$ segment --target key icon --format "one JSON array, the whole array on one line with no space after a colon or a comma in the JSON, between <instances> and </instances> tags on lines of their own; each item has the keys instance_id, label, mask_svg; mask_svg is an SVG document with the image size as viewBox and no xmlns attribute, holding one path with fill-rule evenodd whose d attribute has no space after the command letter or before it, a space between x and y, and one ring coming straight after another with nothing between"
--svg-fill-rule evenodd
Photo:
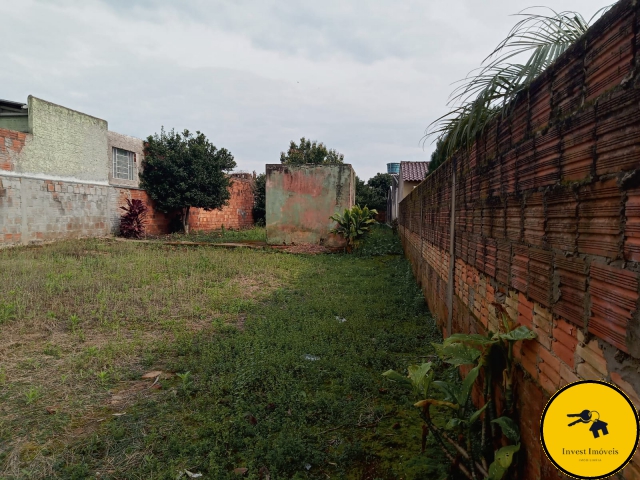
<instances>
[{"instance_id":1,"label":"key icon","mask_svg":"<svg viewBox=\"0 0 640 480\"><path fill-rule=\"evenodd\" d=\"M569 424L568 425L568 426L572 426L578 423L588 423L591 421L591 417L592 417L591 411L587 410L583 410L583 411L577 414L567 414L567 417L578 417L578 419Z\"/></svg>"}]
</instances>

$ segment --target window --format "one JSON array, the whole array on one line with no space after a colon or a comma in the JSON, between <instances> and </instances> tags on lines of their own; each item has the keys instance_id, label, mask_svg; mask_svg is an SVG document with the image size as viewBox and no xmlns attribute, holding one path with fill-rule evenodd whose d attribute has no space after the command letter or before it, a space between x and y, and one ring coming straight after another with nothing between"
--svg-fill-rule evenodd
<instances>
[{"instance_id":1,"label":"window","mask_svg":"<svg viewBox=\"0 0 640 480\"><path fill-rule=\"evenodd\" d=\"M113 147L113 177L115 178L129 180L134 180L135 159L135 155L133 152Z\"/></svg>"}]
</instances>

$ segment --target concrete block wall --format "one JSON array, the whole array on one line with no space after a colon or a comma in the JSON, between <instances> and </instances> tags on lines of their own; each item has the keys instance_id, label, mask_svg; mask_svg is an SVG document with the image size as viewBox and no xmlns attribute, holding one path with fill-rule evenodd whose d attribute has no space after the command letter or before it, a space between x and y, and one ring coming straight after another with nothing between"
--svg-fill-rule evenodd
<instances>
[{"instance_id":1,"label":"concrete block wall","mask_svg":"<svg viewBox=\"0 0 640 480\"><path fill-rule=\"evenodd\" d=\"M81 182L48 180L23 176L5 176L0 173L0 246L35 243L69 238L96 237L118 234L121 216L124 212L119 208L126 205L126 199L141 199L149 208L145 232L150 235L168 234L173 216L154 209L152 201L144 190L131 187L119 187ZM254 205L250 181L243 180L233 184L231 203L220 211L205 212L195 208L190 224L191 228L204 231L217 230L222 227L236 229L248 228L254 225L250 206Z\"/></svg>"},{"instance_id":2,"label":"concrete block wall","mask_svg":"<svg viewBox=\"0 0 640 480\"><path fill-rule=\"evenodd\" d=\"M615 5L587 34L513 102L510 115L491 124L470 150L457 153L416 188L400 205L399 229L403 244L429 305L446 335L451 332L483 333L500 329L495 304L502 304L513 320L536 331L538 339L517 346L515 353L521 367L517 387L525 458L521 462L521 477L529 479L560 477L540 449L539 420L546 401L559 387L579 379L602 379L618 384L640 408L640 228L640 80L636 47L640 44L640 7L633 0L624 0ZM625 479L640 478L640 460L637 455L622 473Z\"/></svg>"},{"instance_id":3,"label":"concrete block wall","mask_svg":"<svg viewBox=\"0 0 640 480\"><path fill-rule=\"evenodd\" d=\"M22 244L68 238L104 236L111 233L108 210L110 186L39 179L20 176L0 176L0 246L5 245Z\"/></svg>"}]
</instances>

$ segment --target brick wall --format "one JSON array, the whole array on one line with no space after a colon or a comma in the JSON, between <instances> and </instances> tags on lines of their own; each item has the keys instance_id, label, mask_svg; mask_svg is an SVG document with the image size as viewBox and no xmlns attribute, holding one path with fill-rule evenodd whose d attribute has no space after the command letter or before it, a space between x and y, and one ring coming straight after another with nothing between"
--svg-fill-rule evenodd
<instances>
[{"instance_id":1,"label":"brick wall","mask_svg":"<svg viewBox=\"0 0 640 480\"><path fill-rule=\"evenodd\" d=\"M15 168L15 162L16 156L23 150L25 143L27 134L24 133L0 128L0 170L9 171L13 171Z\"/></svg>"},{"instance_id":2,"label":"brick wall","mask_svg":"<svg viewBox=\"0 0 640 480\"><path fill-rule=\"evenodd\" d=\"M189 225L192 231L207 231L218 230L222 228L231 229L235 230L252 227L254 223L252 210L254 201L253 186L253 178L252 174L240 173L238 174L232 174L232 184L230 188L230 197L228 205L219 210L206 211L202 209L193 209L190 213Z\"/></svg>"},{"instance_id":3,"label":"brick wall","mask_svg":"<svg viewBox=\"0 0 640 480\"><path fill-rule=\"evenodd\" d=\"M147 233L151 235L170 233L171 214L165 214L154 209L153 203L145 191L140 189L70 181L49 180L25 176L2 174L0 169L0 246L22 244L71 238L104 236L118 233L122 211L119 207L126 205L126 199L141 199L151 208L147 217ZM227 228L239 229L253 225L252 213L253 197L250 178L241 178L233 182L230 204L219 211L205 212L203 216L196 208L190 224L194 230L213 230L221 228L222 224Z\"/></svg>"},{"instance_id":4,"label":"brick wall","mask_svg":"<svg viewBox=\"0 0 640 480\"><path fill-rule=\"evenodd\" d=\"M520 462L522 477L531 479L560 477L540 449L539 418L548 397L564 384L581 379L604 379L618 384L640 407L640 312L638 307L640 266L640 84L636 56L640 38L638 6L632 0L620 2L512 104L511 114L492 123L469 151L455 155L417 187L400 205L399 228L403 244L429 305L446 334L450 332L482 332L499 329L495 302L503 304L512 319L535 330L538 339L518 346L515 353L522 368L517 386L525 460ZM637 457L623 472L624 478L640 478L640 462ZM453 215L453 250L450 236Z\"/></svg>"},{"instance_id":5,"label":"brick wall","mask_svg":"<svg viewBox=\"0 0 640 480\"><path fill-rule=\"evenodd\" d=\"M249 174L232 174L232 184L230 188L230 197L228 205L219 210L206 211L202 209L191 208L189 223L191 231L210 231L222 229L223 224L226 229L238 229L249 228L253 226L253 220L252 211L254 198L253 193L253 176ZM170 223L175 215L165 214L153 208L153 202L144 190L135 188L117 187L114 207L112 211L111 223L114 233L118 233L120 217L124 213L119 207L126 206L126 199L141 199L149 208L146 226L147 234L152 235L166 234L170 232Z\"/></svg>"},{"instance_id":6,"label":"brick wall","mask_svg":"<svg viewBox=\"0 0 640 480\"><path fill-rule=\"evenodd\" d=\"M127 199L131 200L135 199L142 200L149 208L146 218L145 230L147 235L158 235L170 233L170 226L173 216L159 211L153 208L153 202L147 194L145 190L134 188L119 187L114 189L116 194L113 196L114 202L114 206L111 210L111 227L113 234L118 234L120 226L120 218L125 212L119 208L127 205Z\"/></svg>"}]
</instances>

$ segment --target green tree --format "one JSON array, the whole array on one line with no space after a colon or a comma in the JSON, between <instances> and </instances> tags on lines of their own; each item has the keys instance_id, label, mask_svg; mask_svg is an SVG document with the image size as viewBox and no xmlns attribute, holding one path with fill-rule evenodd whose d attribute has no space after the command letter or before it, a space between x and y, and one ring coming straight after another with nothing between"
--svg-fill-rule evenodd
<instances>
[{"instance_id":1,"label":"green tree","mask_svg":"<svg viewBox=\"0 0 640 480\"><path fill-rule=\"evenodd\" d=\"M230 196L229 189L231 182L228 174L236 165L234 158L225 148L218 149L199 131L194 135L186 129L181 135L173 130L167 133L163 128L160 133L147 137L145 147L145 157L142 164L143 169L140 175L140 184L154 201L157 209L164 212L180 211L184 232L189 233L189 212L191 207L201 208L205 210L219 209L227 204Z\"/></svg>"},{"instance_id":2,"label":"green tree","mask_svg":"<svg viewBox=\"0 0 640 480\"><path fill-rule=\"evenodd\" d=\"M300 140L299 145L292 141L287 152L281 152L280 159L282 164L296 165L311 164L332 164L343 163L344 159L344 155L339 153L333 149L329 149L322 143L308 140L303 137Z\"/></svg>"},{"instance_id":3,"label":"green tree","mask_svg":"<svg viewBox=\"0 0 640 480\"><path fill-rule=\"evenodd\" d=\"M436 145L435 151L431 154L430 161L428 167L428 174L434 172L441 164L445 162L447 158L447 154L445 142L441 139L438 139Z\"/></svg>"},{"instance_id":4,"label":"green tree","mask_svg":"<svg viewBox=\"0 0 640 480\"><path fill-rule=\"evenodd\" d=\"M376 191L381 196L385 198L385 207L386 205L386 199L388 191L392 184L392 176L387 173L377 173L375 176L370 178L367 183L370 187Z\"/></svg>"},{"instance_id":5,"label":"green tree","mask_svg":"<svg viewBox=\"0 0 640 480\"><path fill-rule=\"evenodd\" d=\"M371 209L375 209L378 211L386 211L387 199L388 192L392 182L392 178L391 175L384 173L379 173L369 179L367 183L356 177L356 204L363 206L367 206Z\"/></svg>"},{"instance_id":6,"label":"green tree","mask_svg":"<svg viewBox=\"0 0 640 480\"><path fill-rule=\"evenodd\" d=\"M262 173L262 174L257 175L253 188L254 198L253 215L254 223L260 225L264 225L266 221L266 174Z\"/></svg>"}]
</instances>

